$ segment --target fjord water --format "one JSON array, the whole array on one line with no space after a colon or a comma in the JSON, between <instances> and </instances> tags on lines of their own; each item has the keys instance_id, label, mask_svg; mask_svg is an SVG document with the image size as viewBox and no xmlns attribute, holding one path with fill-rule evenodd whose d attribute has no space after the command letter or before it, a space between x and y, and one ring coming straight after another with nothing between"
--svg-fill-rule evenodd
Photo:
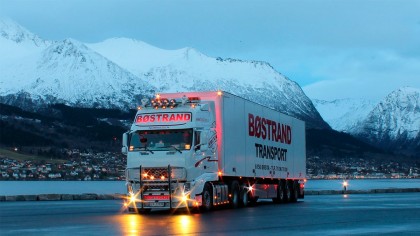
<instances>
[{"instance_id":1,"label":"fjord water","mask_svg":"<svg viewBox=\"0 0 420 236\"><path fill-rule=\"evenodd\" d=\"M52 193L59 194L78 194L85 193L108 194L120 193L123 194L126 192L125 181L0 181L0 195L18 195L41 194L48 194ZM389 189L392 188L420 188L420 179L353 179L349 180L347 190ZM308 180L305 185L305 190L343 190L343 180Z\"/></svg>"}]
</instances>

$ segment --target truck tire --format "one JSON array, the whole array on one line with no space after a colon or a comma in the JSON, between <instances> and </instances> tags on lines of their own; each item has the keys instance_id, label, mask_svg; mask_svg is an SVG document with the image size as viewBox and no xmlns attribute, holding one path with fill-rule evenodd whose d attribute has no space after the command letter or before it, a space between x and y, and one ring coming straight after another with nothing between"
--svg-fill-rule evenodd
<instances>
[{"instance_id":1,"label":"truck tire","mask_svg":"<svg viewBox=\"0 0 420 236\"><path fill-rule=\"evenodd\" d=\"M231 183L230 192L231 196L230 200L230 204L232 208L237 208L239 207L240 199L240 190L238 180L237 182L236 180Z\"/></svg>"},{"instance_id":2,"label":"truck tire","mask_svg":"<svg viewBox=\"0 0 420 236\"><path fill-rule=\"evenodd\" d=\"M298 197L299 193L299 189L298 184L296 181L295 181L291 182L292 189L290 190L292 190L291 193L291 197L290 202L297 202Z\"/></svg>"},{"instance_id":3,"label":"truck tire","mask_svg":"<svg viewBox=\"0 0 420 236\"><path fill-rule=\"evenodd\" d=\"M243 184L240 189L241 189L241 192L240 197L241 195L240 202L242 207L247 207L249 204L249 194L247 189Z\"/></svg>"},{"instance_id":4,"label":"truck tire","mask_svg":"<svg viewBox=\"0 0 420 236\"><path fill-rule=\"evenodd\" d=\"M283 202L285 203L289 202L291 197L291 193L289 181L282 181L284 187L283 190L284 195Z\"/></svg>"},{"instance_id":5,"label":"truck tire","mask_svg":"<svg viewBox=\"0 0 420 236\"><path fill-rule=\"evenodd\" d=\"M213 193L211 184L207 183L204 186L203 192L202 195L202 209L205 211L211 211L213 207Z\"/></svg>"},{"instance_id":6,"label":"truck tire","mask_svg":"<svg viewBox=\"0 0 420 236\"><path fill-rule=\"evenodd\" d=\"M284 190L285 186L284 188L284 181L281 181L280 179L277 189L277 197L275 203L280 203L284 202L285 195Z\"/></svg>"}]
</instances>

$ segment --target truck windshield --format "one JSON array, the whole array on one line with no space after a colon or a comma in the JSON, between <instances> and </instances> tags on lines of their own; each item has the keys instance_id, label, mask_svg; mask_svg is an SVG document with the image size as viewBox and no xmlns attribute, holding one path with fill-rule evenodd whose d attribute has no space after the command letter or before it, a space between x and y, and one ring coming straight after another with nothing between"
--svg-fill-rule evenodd
<instances>
[{"instance_id":1,"label":"truck windshield","mask_svg":"<svg viewBox=\"0 0 420 236\"><path fill-rule=\"evenodd\" d=\"M154 151L165 151L172 150L181 152L181 150L190 150L192 145L192 139L193 133L192 129L180 129L176 130L156 130L138 131L131 133L130 138L130 143L129 150L131 151L144 150L153 152Z\"/></svg>"}]
</instances>

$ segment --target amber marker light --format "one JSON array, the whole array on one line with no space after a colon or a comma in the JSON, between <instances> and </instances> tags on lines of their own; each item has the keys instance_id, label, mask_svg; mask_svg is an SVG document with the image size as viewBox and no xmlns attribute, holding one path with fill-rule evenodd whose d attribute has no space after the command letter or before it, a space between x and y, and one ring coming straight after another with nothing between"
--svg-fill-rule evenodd
<instances>
[{"instance_id":1,"label":"amber marker light","mask_svg":"<svg viewBox=\"0 0 420 236\"><path fill-rule=\"evenodd\" d=\"M217 93L218 96L221 96L222 95L222 91L219 90Z\"/></svg>"}]
</instances>

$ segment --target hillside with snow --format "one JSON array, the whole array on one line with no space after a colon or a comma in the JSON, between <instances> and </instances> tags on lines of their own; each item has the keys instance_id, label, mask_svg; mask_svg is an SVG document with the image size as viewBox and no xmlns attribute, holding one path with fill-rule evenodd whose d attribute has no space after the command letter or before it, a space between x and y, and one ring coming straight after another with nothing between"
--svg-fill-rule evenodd
<instances>
[{"instance_id":1,"label":"hillside with snow","mask_svg":"<svg viewBox=\"0 0 420 236\"><path fill-rule=\"evenodd\" d=\"M332 101L314 100L314 105L320 113L323 118L333 129L351 134L367 142L388 150L409 153L416 152L420 152L420 101L419 99L420 89L415 88L405 87L394 91L381 101L376 103L372 101L364 99L341 99Z\"/></svg>"},{"instance_id":2,"label":"hillside with snow","mask_svg":"<svg viewBox=\"0 0 420 236\"><path fill-rule=\"evenodd\" d=\"M126 109L135 107L141 97L151 96L155 93L193 91L224 90L304 120L309 127L328 128L329 126L324 122L312 103L299 86L276 71L268 63L262 62L215 58L209 57L192 48L185 48L177 50L163 50L139 41L128 39L110 39L100 43L87 45L74 39L67 39L60 41L51 41L43 40L14 22L2 20L0 24L0 63L0 102L32 110L37 105L60 103L80 107L97 107Z\"/></svg>"},{"instance_id":3,"label":"hillside with snow","mask_svg":"<svg viewBox=\"0 0 420 236\"><path fill-rule=\"evenodd\" d=\"M311 101L297 84L276 71L267 62L215 58L209 57L192 48L185 48L177 50L163 50L135 40L123 38L113 38L94 44L89 44L88 46L137 76L143 78L161 92L205 91L224 90L296 117L309 121L309 126L328 127L322 120Z\"/></svg>"},{"instance_id":4,"label":"hillside with snow","mask_svg":"<svg viewBox=\"0 0 420 236\"><path fill-rule=\"evenodd\" d=\"M415 150L420 153L420 89L408 87L404 87L394 91L391 93L384 99L371 111L358 130L354 130L356 135L365 140L376 141L376 144L392 151L398 150L405 151Z\"/></svg>"},{"instance_id":5,"label":"hillside with snow","mask_svg":"<svg viewBox=\"0 0 420 236\"><path fill-rule=\"evenodd\" d=\"M353 133L356 128L363 122L377 103L373 101L365 99L340 99L329 101L314 99L313 102L316 108L319 112L325 121L335 130L349 133Z\"/></svg>"}]
</instances>

